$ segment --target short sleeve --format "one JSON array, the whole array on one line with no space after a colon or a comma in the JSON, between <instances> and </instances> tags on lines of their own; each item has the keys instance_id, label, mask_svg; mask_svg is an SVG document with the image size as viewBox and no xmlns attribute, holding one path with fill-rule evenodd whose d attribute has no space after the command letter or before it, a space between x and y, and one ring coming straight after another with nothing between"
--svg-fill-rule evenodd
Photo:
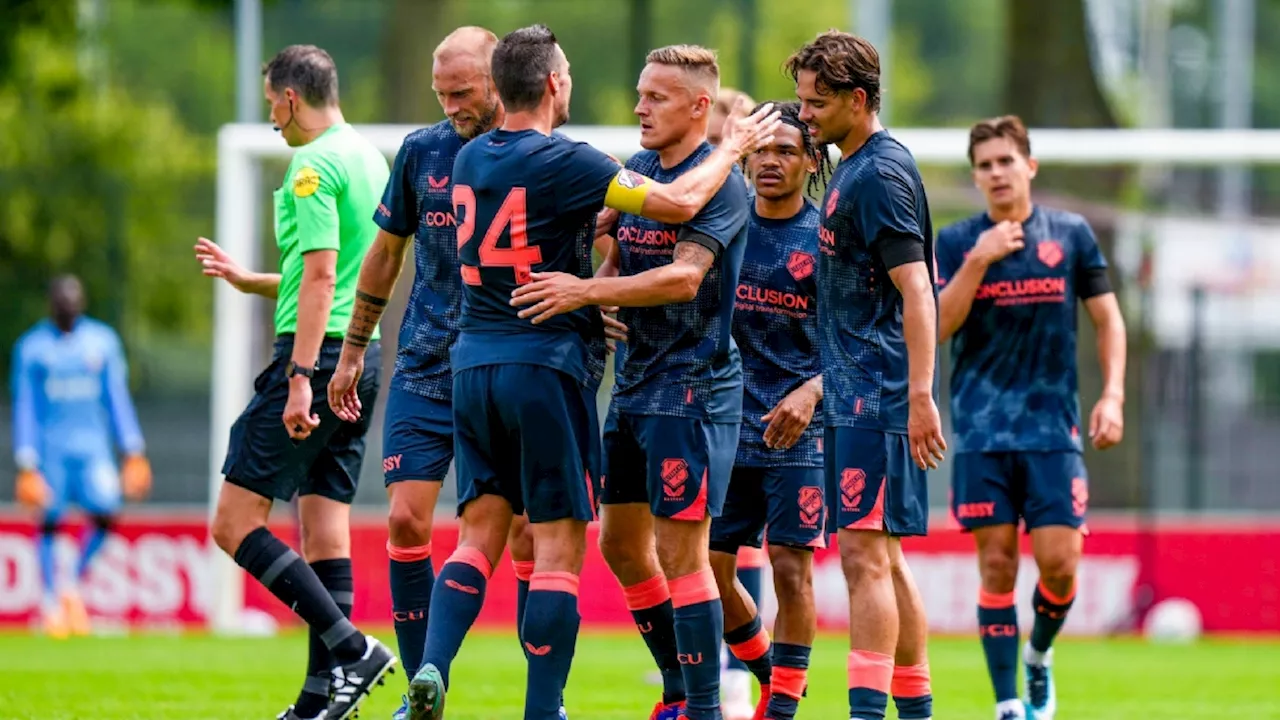
<instances>
[{"instance_id":1,"label":"short sleeve","mask_svg":"<svg viewBox=\"0 0 1280 720\"><path fill-rule=\"evenodd\" d=\"M963 257L957 243L957 233L953 230L954 226L949 226L941 230L938 234L935 245L937 266L936 270L939 287L944 287L960 268L963 262Z\"/></svg>"},{"instance_id":2,"label":"short sleeve","mask_svg":"<svg viewBox=\"0 0 1280 720\"><path fill-rule=\"evenodd\" d=\"M562 214L569 214L584 211L596 211L603 207L606 194L610 184L621 168L616 160L586 143L562 141L563 153L558 164L559 170L554 179L558 212Z\"/></svg>"},{"instance_id":3,"label":"short sleeve","mask_svg":"<svg viewBox=\"0 0 1280 720\"><path fill-rule=\"evenodd\" d=\"M293 194L298 230L298 245L300 252L305 253L321 250L340 250L340 223L337 208L337 199L343 182L337 177L337 172L326 162L308 159L299 163L290 181L290 190Z\"/></svg>"},{"instance_id":4,"label":"short sleeve","mask_svg":"<svg viewBox=\"0 0 1280 720\"><path fill-rule=\"evenodd\" d=\"M697 232L718 242L723 250L739 235L749 216L748 193L739 173L736 168L708 203L688 222L683 225L686 230Z\"/></svg>"},{"instance_id":5,"label":"short sleeve","mask_svg":"<svg viewBox=\"0 0 1280 720\"><path fill-rule=\"evenodd\" d=\"M410 237L417 231L419 214L416 191L414 185L415 170L414 156L409 142L403 143L397 154L380 203L373 218L378 227L391 234L401 237Z\"/></svg>"},{"instance_id":6,"label":"short sleeve","mask_svg":"<svg viewBox=\"0 0 1280 720\"><path fill-rule=\"evenodd\" d=\"M1100 249L1096 237L1087 222L1081 219L1075 228L1073 239L1075 243L1075 278L1074 282L1077 296L1083 300L1113 292L1107 272L1108 264Z\"/></svg>"},{"instance_id":7,"label":"short sleeve","mask_svg":"<svg viewBox=\"0 0 1280 720\"><path fill-rule=\"evenodd\" d=\"M901 173L883 168L871 181L863 184L854 200L857 209L855 214L860 224L863 236L869 247L874 247L881 241L903 238L914 239L923 247L924 241L920 220L917 216L912 185Z\"/></svg>"}]
</instances>

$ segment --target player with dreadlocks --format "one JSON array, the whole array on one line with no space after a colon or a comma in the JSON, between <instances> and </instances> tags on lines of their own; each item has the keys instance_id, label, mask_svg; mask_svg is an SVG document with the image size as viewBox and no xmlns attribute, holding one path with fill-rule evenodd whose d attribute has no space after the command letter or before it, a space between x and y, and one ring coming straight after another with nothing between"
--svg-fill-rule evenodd
<instances>
[{"instance_id":1,"label":"player with dreadlocks","mask_svg":"<svg viewBox=\"0 0 1280 720\"><path fill-rule=\"evenodd\" d=\"M821 414L817 412L823 394L817 347L815 267L819 244L820 211L804 197L806 188L813 195L833 170L825 146L815 142L799 118L799 103L773 103L782 121L771 143L747 157L743 164L756 191L748 228L748 241L735 298L733 336L739 346L744 369L743 415L736 458L722 514L712 521L711 559L723 603L726 645L755 674L763 689L755 714L738 715L736 708L726 707L726 720L793 720L805 686L811 648L816 631L816 614L812 584L812 550L826 543ZM741 546L760 548L767 528L768 550L779 607L772 645L756 606L735 575L736 556Z\"/></svg>"}]
</instances>

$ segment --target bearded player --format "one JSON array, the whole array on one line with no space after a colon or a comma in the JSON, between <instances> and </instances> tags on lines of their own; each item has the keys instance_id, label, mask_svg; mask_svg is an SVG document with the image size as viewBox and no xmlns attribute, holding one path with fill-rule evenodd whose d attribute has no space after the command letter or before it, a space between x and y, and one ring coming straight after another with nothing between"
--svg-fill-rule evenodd
<instances>
[{"instance_id":1,"label":"bearded player","mask_svg":"<svg viewBox=\"0 0 1280 720\"><path fill-rule=\"evenodd\" d=\"M923 603L902 555L900 538L926 534L928 515L926 469L934 468L946 449L935 399L936 308L931 224L925 190L910 152L885 131L876 117L880 102L880 57L871 43L846 33L829 30L794 54L786 63L802 105L800 116L818 141L836 144L842 155L823 200L818 275L818 320L824 387L826 485L832 530L836 530L850 601L849 703L851 719L883 719L891 692L900 718L930 718L933 711L926 652L927 632Z\"/></svg>"},{"instance_id":2,"label":"bearded player","mask_svg":"<svg viewBox=\"0 0 1280 720\"><path fill-rule=\"evenodd\" d=\"M816 623L812 578L812 549L826 546L821 414L822 384L817 346L816 269L820 212L805 198L805 190L814 191L832 168L824 146L815 142L798 116L798 103L778 103L783 123L771 144L750 155L744 163L756 191L749 224L746 254L736 293L733 333L742 354L744 370L743 417L736 458L723 513L711 523L711 557L724 607L726 638L734 656L750 659L769 648L756 605L735 578L735 557L742 548L760 549L766 534L778 607L771 654L772 671L763 663L749 662L764 690L757 711L725 703L725 720L760 718L793 720L805 685Z\"/></svg>"},{"instance_id":3,"label":"bearded player","mask_svg":"<svg viewBox=\"0 0 1280 720\"><path fill-rule=\"evenodd\" d=\"M1007 116L977 123L971 130L968 152L976 185L986 197L987 210L943 229L938 234L938 268L940 280L940 338L953 341L952 412L957 450L952 490L952 513L976 541L982 583L978 611L980 635L997 701L997 720L1021 720L1028 710L1035 720L1051 720L1057 710L1052 671L1053 644L1075 596L1075 577L1082 550L1088 483L1082 456L1076 358L1077 301L1082 303L1095 327L1104 387L1088 423L1089 440L1100 451L1114 446L1122 439L1126 342L1125 325L1107 275L1107 265L1088 223L1078 215L1033 204L1030 189L1037 170L1026 129L1017 117ZM1031 599L1035 620L1023 654L1025 688L1022 701L1016 690L1019 638L1014 592L1019 561L1018 524L1021 519L1029 535L1040 579Z\"/></svg>"},{"instance_id":4,"label":"bearded player","mask_svg":"<svg viewBox=\"0 0 1280 720\"><path fill-rule=\"evenodd\" d=\"M716 158L670 186L620 168L606 155L586 145L551 136L553 128L567 121L572 82L567 59L549 28L539 25L511 32L499 42L493 57L493 76L507 114L502 126L463 148L454 163L454 205L458 221L464 298L460 335L452 350L455 435L462 521L458 548L443 567L435 586L423 665L410 687L411 718L442 718L450 665L481 608L492 567L503 551L513 514L527 512L534 539L535 561L521 634L529 667L524 719L549 720L560 715L560 699L572 661L580 618L577 607L578 577L584 557L586 525L594 516L599 476L591 470L600 442L594 415L594 347L605 334L599 311L585 306L605 304L589 298L559 314L560 304L548 302L522 312L513 307L516 289L543 281L555 288L585 285L592 272L591 248L597 213L603 205L677 222L691 219L725 182L740 155L766 141L776 119L760 115L737 122ZM631 279L611 279L639 293L665 279L650 275L637 286ZM545 312L532 323L520 316Z\"/></svg>"},{"instance_id":5,"label":"bearded player","mask_svg":"<svg viewBox=\"0 0 1280 720\"><path fill-rule=\"evenodd\" d=\"M723 628L720 600L707 551L711 517L718 515L727 489L741 418L741 362L731 336L732 300L745 243L747 208L745 183L735 168L734 176L694 217L646 219L647 213L623 212L617 227L619 276L582 281L563 275L540 280L515 291L515 303L531 306L521 314L539 321L593 302L623 307L619 318L629 329L628 343L621 357L604 441L607 466L601 536L602 553L623 587L629 608L663 676L663 699L654 709L654 718L717 718L720 714L718 657ZM651 51L638 83L641 142L645 149L627 161L628 170L680 185L738 151L731 136L744 122L752 126L772 107L767 105L749 119L732 119L722 145L713 150L706 140L706 128L719 77L715 54L703 47L680 45Z\"/></svg>"}]
</instances>

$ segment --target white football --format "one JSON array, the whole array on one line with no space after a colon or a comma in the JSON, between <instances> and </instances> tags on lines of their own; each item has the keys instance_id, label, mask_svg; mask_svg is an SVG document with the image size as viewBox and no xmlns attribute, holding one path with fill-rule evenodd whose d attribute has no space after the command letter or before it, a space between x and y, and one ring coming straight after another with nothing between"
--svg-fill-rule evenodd
<instances>
[{"instance_id":1,"label":"white football","mask_svg":"<svg viewBox=\"0 0 1280 720\"><path fill-rule=\"evenodd\" d=\"M1148 641L1186 643L1192 642L1200 637L1203 629L1201 613L1193 602L1182 598L1169 598L1156 604L1147 615L1145 623L1145 635Z\"/></svg>"}]
</instances>

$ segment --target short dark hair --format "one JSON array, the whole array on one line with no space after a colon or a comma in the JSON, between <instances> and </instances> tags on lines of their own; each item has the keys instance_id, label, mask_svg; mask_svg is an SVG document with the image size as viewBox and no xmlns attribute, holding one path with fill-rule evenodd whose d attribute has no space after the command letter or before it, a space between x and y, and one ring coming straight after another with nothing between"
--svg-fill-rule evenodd
<instances>
[{"instance_id":1,"label":"short dark hair","mask_svg":"<svg viewBox=\"0 0 1280 720\"><path fill-rule=\"evenodd\" d=\"M291 88L300 95L305 103L312 107L323 107L337 104L339 97L338 73L333 59L325 50L313 45L291 45L282 50L263 66L262 73L267 79L272 89L278 92L286 88Z\"/></svg>"},{"instance_id":2,"label":"short dark hair","mask_svg":"<svg viewBox=\"0 0 1280 720\"><path fill-rule=\"evenodd\" d=\"M545 93L546 81L550 73L559 69L555 67L557 38L545 24L536 24L507 33L498 43L492 56L492 73L497 90L507 112L527 111L536 108L541 102Z\"/></svg>"},{"instance_id":3,"label":"short dark hair","mask_svg":"<svg viewBox=\"0 0 1280 720\"><path fill-rule=\"evenodd\" d=\"M867 97L867 109L871 112L878 112L881 103L880 64L878 52L870 42L854 35L836 30L830 30L817 36L814 41L804 46L787 60L786 68L795 81L800 72L806 70L816 72L816 84L819 90L825 93L834 93L863 89Z\"/></svg>"},{"instance_id":4,"label":"short dark hair","mask_svg":"<svg viewBox=\"0 0 1280 720\"><path fill-rule=\"evenodd\" d=\"M968 151L968 157L972 166L974 159L974 151L977 145L996 138L1006 138L1012 141L1020 153L1026 158L1031 157L1031 148L1028 132L1022 120L1017 115L1005 115L998 117L980 121L970 128Z\"/></svg>"}]
</instances>

